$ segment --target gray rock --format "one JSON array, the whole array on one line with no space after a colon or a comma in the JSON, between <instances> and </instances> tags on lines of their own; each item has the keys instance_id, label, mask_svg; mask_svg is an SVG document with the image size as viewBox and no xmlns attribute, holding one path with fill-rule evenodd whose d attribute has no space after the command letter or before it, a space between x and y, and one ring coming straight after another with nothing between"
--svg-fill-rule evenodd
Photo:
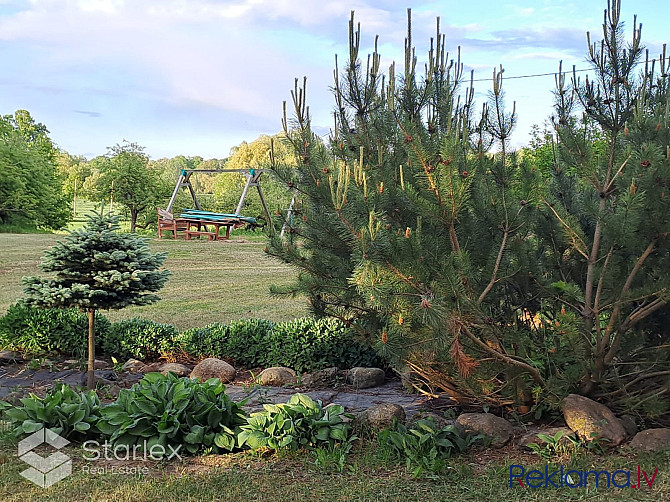
<instances>
[{"instance_id":1,"label":"gray rock","mask_svg":"<svg viewBox=\"0 0 670 502\"><path fill-rule=\"evenodd\" d=\"M510 439L514 433L514 428L511 423L505 419L489 413L462 413L456 420L456 425L460 427L464 432L472 434L482 434L492 439L491 445L495 447L503 447Z\"/></svg>"},{"instance_id":2,"label":"gray rock","mask_svg":"<svg viewBox=\"0 0 670 502\"><path fill-rule=\"evenodd\" d=\"M236 373L235 368L226 362L216 358L207 358L196 365L190 375L191 378L196 378L204 381L212 378L216 378L220 379L222 383L227 383L235 379Z\"/></svg>"},{"instance_id":3,"label":"gray rock","mask_svg":"<svg viewBox=\"0 0 670 502\"><path fill-rule=\"evenodd\" d=\"M630 415L622 415L619 419L625 431L626 431L627 437L632 438L638 433L638 429L637 424L634 417Z\"/></svg>"},{"instance_id":4,"label":"gray rock","mask_svg":"<svg viewBox=\"0 0 670 502\"><path fill-rule=\"evenodd\" d=\"M110 364L103 360L94 359L94 369L96 370L100 370L110 368Z\"/></svg>"},{"instance_id":5,"label":"gray rock","mask_svg":"<svg viewBox=\"0 0 670 502\"><path fill-rule=\"evenodd\" d=\"M167 376L167 373L171 372L181 377L187 376L191 373L191 369L183 364L177 363L166 363L162 365L157 369L163 374Z\"/></svg>"},{"instance_id":6,"label":"gray rock","mask_svg":"<svg viewBox=\"0 0 670 502\"><path fill-rule=\"evenodd\" d=\"M316 371L310 374L303 375L302 382L306 387L331 387L335 385L339 377L339 371L337 367L331 367Z\"/></svg>"},{"instance_id":7,"label":"gray rock","mask_svg":"<svg viewBox=\"0 0 670 502\"><path fill-rule=\"evenodd\" d=\"M630 447L634 449L649 452L658 452L668 450L670 450L670 428L657 428L655 429L648 429L637 433L630 443Z\"/></svg>"},{"instance_id":8,"label":"gray rock","mask_svg":"<svg viewBox=\"0 0 670 502\"><path fill-rule=\"evenodd\" d=\"M146 368L146 364L136 359L130 359L122 366L122 370L125 371L139 373L143 372Z\"/></svg>"},{"instance_id":9,"label":"gray rock","mask_svg":"<svg viewBox=\"0 0 670 502\"><path fill-rule=\"evenodd\" d=\"M356 388L362 389L380 386L384 383L385 373L384 371L378 368L370 368L356 367L349 370L346 381Z\"/></svg>"},{"instance_id":10,"label":"gray rock","mask_svg":"<svg viewBox=\"0 0 670 502\"><path fill-rule=\"evenodd\" d=\"M616 446L625 440L626 432L623 426L609 408L586 397L570 393L564 400L563 411L565 422L579 437L586 441L591 441L596 438L601 441L605 441L607 445Z\"/></svg>"},{"instance_id":11,"label":"gray rock","mask_svg":"<svg viewBox=\"0 0 670 502\"><path fill-rule=\"evenodd\" d=\"M258 376L257 380L259 384L270 386L279 386L295 384L297 380L296 372L290 368L284 367L272 367L264 369Z\"/></svg>"},{"instance_id":12,"label":"gray rock","mask_svg":"<svg viewBox=\"0 0 670 502\"><path fill-rule=\"evenodd\" d=\"M394 403L379 403L363 411L358 417L358 422L361 426L376 430L387 428L392 426L394 419L400 422L405 422L406 415L403 407Z\"/></svg>"},{"instance_id":13,"label":"gray rock","mask_svg":"<svg viewBox=\"0 0 670 502\"><path fill-rule=\"evenodd\" d=\"M14 351L6 350L0 350L0 365L6 364L10 364L23 361L23 359L19 353Z\"/></svg>"},{"instance_id":14,"label":"gray rock","mask_svg":"<svg viewBox=\"0 0 670 502\"><path fill-rule=\"evenodd\" d=\"M519 446L523 448L528 448L528 444L535 443L541 446L546 443L542 438L538 437L538 434L545 434L554 438L558 432L564 432L559 442L560 445L569 446L571 443L569 437L575 438L575 435L573 431L567 427L555 427L551 428L530 432L522 436L519 440Z\"/></svg>"}]
</instances>

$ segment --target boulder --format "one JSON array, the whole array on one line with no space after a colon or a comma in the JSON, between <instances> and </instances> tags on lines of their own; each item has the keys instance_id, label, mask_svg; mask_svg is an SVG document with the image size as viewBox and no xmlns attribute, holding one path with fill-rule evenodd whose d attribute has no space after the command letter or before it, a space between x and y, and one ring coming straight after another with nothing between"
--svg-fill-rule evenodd
<instances>
[{"instance_id":1,"label":"boulder","mask_svg":"<svg viewBox=\"0 0 670 502\"><path fill-rule=\"evenodd\" d=\"M103 360L95 359L94 362L94 369L97 370L101 370L110 368L110 364L107 362Z\"/></svg>"},{"instance_id":2,"label":"boulder","mask_svg":"<svg viewBox=\"0 0 670 502\"><path fill-rule=\"evenodd\" d=\"M146 364L136 359L129 359L122 367L122 371L141 373L145 372L146 368Z\"/></svg>"},{"instance_id":3,"label":"boulder","mask_svg":"<svg viewBox=\"0 0 670 502\"><path fill-rule=\"evenodd\" d=\"M541 446L546 443L542 438L538 437L538 434L545 434L554 438L558 432L564 433L558 443L567 447L571 444L569 437L575 437L574 432L567 427L555 427L551 428L530 432L522 436L519 440L519 446L523 448L528 448L528 444L535 443Z\"/></svg>"},{"instance_id":4,"label":"boulder","mask_svg":"<svg viewBox=\"0 0 670 502\"><path fill-rule=\"evenodd\" d=\"M357 389L362 389L380 386L384 383L385 373L382 369L376 368L355 367L350 370L347 375L347 382Z\"/></svg>"},{"instance_id":5,"label":"boulder","mask_svg":"<svg viewBox=\"0 0 670 502\"><path fill-rule=\"evenodd\" d=\"M583 440L590 441L596 438L612 446L618 445L626 439L626 432L623 426L609 408L586 397L570 393L564 400L563 409L564 418L567 425L572 430Z\"/></svg>"},{"instance_id":6,"label":"boulder","mask_svg":"<svg viewBox=\"0 0 670 502\"><path fill-rule=\"evenodd\" d=\"M310 374L303 375L302 380L303 384L308 387L331 387L335 385L340 375L339 371L337 367L331 367L316 371Z\"/></svg>"},{"instance_id":7,"label":"boulder","mask_svg":"<svg viewBox=\"0 0 670 502\"><path fill-rule=\"evenodd\" d=\"M182 364L178 363L166 363L161 365L158 369L162 374L167 375L170 371L180 377L188 376L191 372L190 368Z\"/></svg>"},{"instance_id":8,"label":"boulder","mask_svg":"<svg viewBox=\"0 0 670 502\"><path fill-rule=\"evenodd\" d=\"M284 367L271 367L263 370L257 377L258 384L272 386L279 386L295 384L297 381L297 377L295 371L290 368Z\"/></svg>"},{"instance_id":9,"label":"boulder","mask_svg":"<svg viewBox=\"0 0 670 502\"><path fill-rule=\"evenodd\" d=\"M668 450L670 450L670 428L658 428L654 429L648 429L637 433L630 443L630 448L647 452L658 452Z\"/></svg>"},{"instance_id":10,"label":"boulder","mask_svg":"<svg viewBox=\"0 0 670 502\"><path fill-rule=\"evenodd\" d=\"M457 419L455 424L465 432L472 434L482 434L492 439L491 445L495 447L503 447L510 439L514 433L514 428L511 423L505 419L489 413L463 413Z\"/></svg>"},{"instance_id":11,"label":"boulder","mask_svg":"<svg viewBox=\"0 0 670 502\"><path fill-rule=\"evenodd\" d=\"M380 403L365 410L359 415L358 420L361 426L377 430L387 428L392 426L394 419L401 423L405 421L406 415L403 407L394 403Z\"/></svg>"},{"instance_id":12,"label":"boulder","mask_svg":"<svg viewBox=\"0 0 670 502\"><path fill-rule=\"evenodd\" d=\"M196 378L205 381L211 378L219 378L223 383L227 383L235 379L236 373L235 368L226 362L216 358L206 358L195 366L190 374L190 378Z\"/></svg>"}]
</instances>

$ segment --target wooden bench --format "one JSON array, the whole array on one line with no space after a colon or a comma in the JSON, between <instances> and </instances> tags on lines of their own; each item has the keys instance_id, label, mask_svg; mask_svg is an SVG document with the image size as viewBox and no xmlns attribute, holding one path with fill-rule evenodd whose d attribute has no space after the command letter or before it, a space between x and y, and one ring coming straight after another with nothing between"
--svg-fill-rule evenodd
<instances>
[{"instance_id":1,"label":"wooden bench","mask_svg":"<svg viewBox=\"0 0 670 502\"><path fill-rule=\"evenodd\" d=\"M214 232L203 231L195 230L185 230L184 232L185 236L185 240L191 240L192 235L193 236L207 236L209 241L213 240L216 240L217 234Z\"/></svg>"},{"instance_id":2,"label":"wooden bench","mask_svg":"<svg viewBox=\"0 0 670 502\"><path fill-rule=\"evenodd\" d=\"M157 226L158 234L158 238L161 239L165 231L171 231L174 239L178 239L178 232L184 232L189 229L188 223L185 219L179 218L174 218L171 213L168 212L159 208L158 211L158 222Z\"/></svg>"}]
</instances>

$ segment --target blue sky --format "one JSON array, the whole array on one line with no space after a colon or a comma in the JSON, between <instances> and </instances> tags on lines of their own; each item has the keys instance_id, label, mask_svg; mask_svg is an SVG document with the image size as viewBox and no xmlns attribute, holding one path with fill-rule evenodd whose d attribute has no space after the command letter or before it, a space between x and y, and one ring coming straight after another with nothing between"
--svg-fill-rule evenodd
<instances>
[{"instance_id":1,"label":"blue sky","mask_svg":"<svg viewBox=\"0 0 670 502\"><path fill-rule=\"evenodd\" d=\"M344 58L348 52L348 20L352 9L362 26L363 57L369 52L377 33L384 65L403 59L407 6L412 8L415 46L421 63L435 30L435 17L440 16L449 51L454 55L459 44L466 69L475 69L475 79L489 78L495 65L504 65L506 77L556 71L561 58L565 67L585 68L586 30L599 40L605 0L537 0L533 1L449 0L416 2L389 0L230 0L0 0L0 114L26 109L49 128L53 141L70 153L91 157L106 153L106 148L125 139L142 144L152 158L182 155L224 158L235 144L280 131L282 101L289 99L295 77L308 76L308 99L315 129L326 135L331 124L332 96L330 90L335 53ZM512 141L517 145L527 144L531 124L540 124L551 114L553 76L505 81L506 98L516 101L519 121ZM623 1L622 16L630 35L633 13L643 25L643 42L656 58L667 33L667 10L653 0ZM481 104L491 83L476 82L476 98Z\"/></svg>"}]
</instances>

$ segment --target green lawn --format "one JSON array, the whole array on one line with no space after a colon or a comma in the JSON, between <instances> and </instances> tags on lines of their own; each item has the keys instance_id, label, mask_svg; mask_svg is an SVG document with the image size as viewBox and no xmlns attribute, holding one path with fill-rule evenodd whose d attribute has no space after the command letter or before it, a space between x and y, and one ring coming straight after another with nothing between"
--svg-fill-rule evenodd
<instances>
[{"instance_id":1,"label":"green lawn","mask_svg":"<svg viewBox=\"0 0 670 502\"><path fill-rule=\"evenodd\" d=\"M509 485L509 465L523 463L528 470L532 464L544 471L544 463L528 455L506 458L504 452L493 459L482 458L479 450L452 459L447 472L433 479L416 479L409 475L404 465L381 460L372 446L349 455L344 472L338 472L332 467L316 467L314 454L305 451L262 458L243 453L194 457L178 462L159 463L138 461L128 464L117 462L113 464L102 461L86 462L81 459L81 451L68 447L65 451L73 459L73 475L44 490L23 479L19 474L26 466L16 458L14 445L6 441L0 444L0 500L8 502L47 501L60 502L85 501L108 502L155 501L160 502L213 501L240 502L263 501L426 501L539 501L570 500L607 501L670 501L670 454L609 456L584 455L572 460L555 460L551 465L557 467L561 464L572 469L606 469L612 471L622 468L636 472L638 463L650 473L658 466L659 471L650 490L643 482L643 489L593 488L546 488L532 489ZM109 473L113 465L147 469L145 475ZM107 467L108 474L91 473L90 467Z\"/></svg>"},{"instance_id":2,"label":"green lawn","mask_svg":"<svg viewBox=\"0 0 670 502\"><path fill-rule=\"evenodd\" d=\"M263 254L264 243L258 240L251 242L225 242L191 241L153 238L150 243L152 251L168 251L165 267L173 273L164 289L159 293L162 299L154 305L128 308L121 311L107 313L110 319L115 320L137 316L148 318L158 322L171 323L180 328L202 326L214 322L226 322L242 318L262 318L276 321L292 319L307 314L306 300L302 298L276 298L269 295L269 284L288 284L295 275L291 269ZM38 265L45 249L53 245L63 235L45 234L0 234L0 314L22 296L21 276L39 274Z\"/></svg>"}]
</instances>

